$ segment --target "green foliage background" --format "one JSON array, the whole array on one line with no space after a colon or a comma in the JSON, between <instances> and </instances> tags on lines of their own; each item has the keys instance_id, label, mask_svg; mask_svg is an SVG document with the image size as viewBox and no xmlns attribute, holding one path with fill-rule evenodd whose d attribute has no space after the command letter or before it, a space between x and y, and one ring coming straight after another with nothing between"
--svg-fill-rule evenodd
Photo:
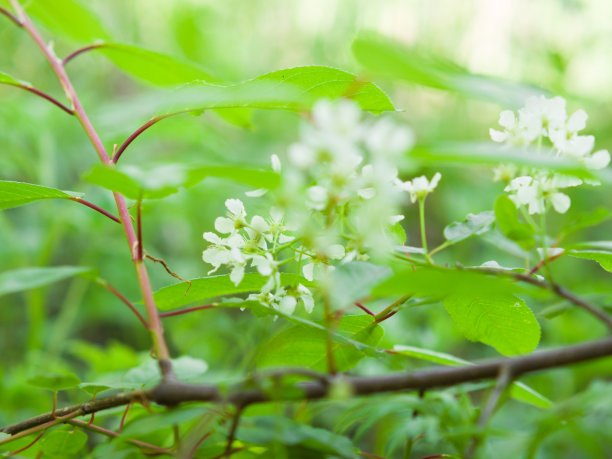
<instances>
[{"instance_id":1,"label":"green foliage background","mask_svg":"<svg viewBox=\"0 0 612 459\"><path fill-rule=\"evenodd\" d=\"M213 81L238 82L280 69L308 65L327 65L371 78L387 92L400 112L392 115L414 127L420 146L443 141L486 141L501 109L519 106L531 85L567 97L570 111L583 107L589 114L589 132L596 136L598 148L612 148L610 65L610 3L603 1L486 2L350 1L118 1L88 1L114 42L131 44L196 63L178 70ZM148 360L149 337L126 307L102 288L82 277L73 277L47 287L0 296L0 426L50 410L51 395L25 383L39 373L74 372L84 381L98 381L125 373ZM470 433L483 386L470 386L429 393L424 400L412 394L283 408L274 404L250 408L245 428L239 439L265 445L269 454L285 455L275 441L284 442L292 425L274 416L288 413L295 421L349 436L360 449L399 458L407 436L426 435L414 445L412 457L461 451ZM601 382L612 375L612 361L603 360L526 377L524 381L555 403L546 409L510 400L495 417L486 450L500 457L611 457L611 391ZM135 302L141 299L120 227L81 206L62 200L48 200L0 213L0 257L3 271L33 266L90 266ZM114 209L111 194L80 179L98 160L75 121L44 101L9 86L0 86L0 178L81 192L106 209ZM138 139L121 160L123 164L170 163L268 167L270 155L284 151L296 136L299 116L292 112L260 110L247 117L236 111L233 125L212 112L169 118ZM205 361L209 371L192 375L194 381L226 382L271 359L267 353L291 323L234 309L218 309L165 319L164 323L172 354ZM147 118L142 108L163 98L176 75L162 59L155 73L139 71L137 58L125 58L118 47L87 52L67 66L85 107L106 144L120 143ZM187 279L205 276L208 266L201 261L202 233L211 229L226 200L251 188L217 178L210 178L163 200L147 201L143 209L145 247L150 254L164 259L175 272ZM428 232L432 248L443 242L442 228L470 213L492 210L503 186L491 182L490 160L481 165L460 159L409 161L401 173L405 177L442 170L443 180L428 202ZM498 356L493 348L467 341L439 303L403 311L384 323L384 336L370 345L387 349L397 344L445 352L467 360ZM559 346L605 336L605 326L578 310L537 292L525 297L543 329L540 347ZM4 19L0 24L0 69L60 98L62 94L50 69L25 34ZM564 257L554 263L555 280L575 292L611 305L610 274L593 261ZM516 263L493 236L465 242L437 256L437 261L476 265L495 258L503 265ZM414 66L395 68L387 58L364 69L367 53L355 40L373 30L405 44ZM610 206L610 182L600 187L572 190L572 207L567 215L555 215L548 227L561 230L581 212ZM77 24L71 37L49 23L44 31L61 57L103 33ZM363 360L354 372L370 374L412 369L430 365L403 354ZM300 439L291 451L311 447L315 439L336 446L328 455L339 458L352 449L349 440L310 431L302 423L291 431ZM607 240L612 226L608 222L570 237L570 241ZM407 245L419 245L417 207L406 207ZM159 264L149 267L155 289L176 283ZM157 426L132 424L135 438L155 438ZM86 400L85 393L75 390L60 393L61 404ZM205 409L181 411L185 423L193 422ZM108 445L99 446L95 457L112 457ZM118 411L96 417L115 425ZM134 66L130 76L116 67ZM276 431L279 438L265 437L265 431ZM90 447L103 440L91 435ZM135 382L148 379L131 372ZM23 455L35 458L34 447ZM412 419L415 407L423 414ZM488 74L492 80L471 75ZM482 91L490 83L496 90Z\"/></svg>"}]
</instances>

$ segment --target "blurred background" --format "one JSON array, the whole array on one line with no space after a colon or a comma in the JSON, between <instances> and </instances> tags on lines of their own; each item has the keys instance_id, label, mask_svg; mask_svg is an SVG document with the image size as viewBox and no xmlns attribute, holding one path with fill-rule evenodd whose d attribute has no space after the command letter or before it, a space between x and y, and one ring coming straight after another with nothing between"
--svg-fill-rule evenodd
<instances>
[{"instance_id":1,"label":"blurred background","mask_svg":"<svg viewBox=\"0 0 612 459\"><path fill-rule=\"evenodd\" d=\"M508 107L460 93L381 76L363 68L351 52L352 41L363 32L372 31L394 39L428 59L452 62L470 71L537 88L567 97L569 113L583 107L590 116L586 131L596 136L596 149L612 147L612 58L612 3L604 0L493 1L341 0L261 0L241 1L165 0L93 0L88 2L116 42L129 43L197 63L222 82L239 82L273 70L306 65L328 65L372 79L388 93L399 112L389 115L413 128L420 144L445 141L487 141L489 127L496 127L499 112ZM49 396L22 383L33 372L63 368L79 373L83 380L105 372L124 371L147 358L149 338L126 308L108 292L83 279L77 278L43 289L0 298L0 424L7 424L49 409ZM135 302L140 296L121 229L87 208L51 200L0 213L0 257L3 271L27 266L82 265L97 267L103 277ZM111 194L79 179L98 159L76 121L44 101L18 89L0 86L0 179L34 183L86 193L88 199L111 211L114 207ZM176 116L157 125L136 141L121 159L125 164L238 162L268 167L270 154L282 154L295 138L301 117L293 112L257 111L247 128L237 127L212 114ZM254 214L257 204L244 198L245 188L225 181L211 179L162 201L148 201L144 207L144 244L150 255L163 258L175 273L186 279L205 276L210 267L201 261L203 231L210 231L227 198L241 196ZM269 318L256 319L248 312L213 310L167 319L165 324L173 355L191 355L209 363L208 382L240 374L252 365L254 345L287 325ZM131 114L139 100L168 90L128 76L94 51L76 58L67 69L107 148L121 142L147 119ZM431 247L443 242L442 227L467 215L490 209L504 186L493 182L490 167L435 165L409 168L404 179L441 170L443 177L437 192L428 199L428 229ZM408 310L385 323L384 344L395 343L426 347L470 359L496 356L495 350L465 341L440 305L425 309ZM4 18L0 18L0 69L64 100L51 70L29 38ZM570 436L551 427L540 457L607 457L612 439L611 417L589 412L585 419L571 418ZM551 313L549 297L528 299L542 326L542 348L605 336L605 328L586 314L559 305ZM554 401L564 401L599 377L612 375L612 362L600 361L529 377L525 381ZM561 259L553 267L559 282L578 293L597 292L610 305L609 274L590 261ZM550 418L538 408L510 403L496 419L499 428L512 430L514 436L501 437L498 447L529 441ZM494 258L501 262L513 259L494 242L469 240L438 259L476 265ZM571 190L572 207L566 216L555 215L549 224L553 233L581 210L610 205L610 188L604 186ZM423 364L404 360L379 362L368 359L356 371L368 373L419 367ZM60 57L83 45L57 33L56 29L41 27ZM405 207L408 245L419 243L416 206ZM158 265L149 265L154 289L177 282ZM582 232L575 240L609 240L610 223Z\"/></svg>"}]
</instances>

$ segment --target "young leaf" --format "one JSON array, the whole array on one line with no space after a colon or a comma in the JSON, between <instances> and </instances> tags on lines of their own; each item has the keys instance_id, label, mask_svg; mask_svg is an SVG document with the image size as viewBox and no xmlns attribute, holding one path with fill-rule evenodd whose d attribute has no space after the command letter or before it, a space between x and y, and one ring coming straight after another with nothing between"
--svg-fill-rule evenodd
<instances>
[{"instance_id":1,"label":"young leaf","mask_svg":"<svg viewBox=\"0 0 612 459\"><path fill-rule=\"evenodd\" d=\"M473 365L473 363L447 353L439 352L432 350L403 345L395 345L393 349L394 353L442 365L457 366ZM510 392L512 398L532 405L541 408L548 408L552 406L551 401L543 395L526 385L520 382L514 382L511 387Z\"/></svg>"},{"instance_id":2,"label":"young leaf","mask_svg":"<svg viewBox=\"0 0 612 459\"><path fill-rule=\"evenodd\" d=\"M518 212L514 203L510 198L505 195L500 195L497 199L495 205L495 214L497 225L507 238L517 242L523 248L527 249L532 246L536 242L533 238L534 230L528 225L520 222L518 218Z\"/></svg>"},{"instance_id":3,"label":"young leaf","mask_svg":"<svg viewBox=\"0 0 612 459\"><path fill-rule=\"evenodd\" d=\"M488 76L471 74L465 69L452 62L437 56L431 56L383 36L370 33L359 37L355 40L352 47L353 53L358 61L370 71L390 76L394 78L425 86L454 92L471 97L481 98L498 102L503 106L517 107L523 104L525 99L531 95L542 94L542 90Z\"/></svg>"},{"instance_id":4,"label":"young leaf","mask_svg":"<svg viewBox=\"0 0 612 459\"><path fill-rule=\"evenodd\" d=\"M335 68L320 66L308 66L281 70L259 76L254 80L276 82L293 85L314 99L327 98L333 99L341 97L346 97L355 100L365 110L377 112L395 110L387 95L377 86L373 83L361 80L358 76Z\"/></svg>"},{"instance_id":5,"label":"young leaf","mask_svg":"<svg viewBox=\"0 0 612 459\"><path fill-rule=\"evenodd\" d=\"M57 266L53 267L40 267L22 268L0 273L0 296L3 295L32 289L44 286L77 275L84 275L95 271L91 268L86 267L64 266Z\"/></svg>"},{"instance_id":6,"label":"young leaf","mask_svg":"<svg viewBox=\"0 0 612 459\"><path fill-rule=\"evenodd\" d=\"M257 360L257 367L281 366L306 367L325 372L327 363L326 356L327 337L328 333L325 329L317 329L301 325L296 325L275 336L261 347ZM341 319L336 332L353 340L371 347L377 345L382 338L384 331L379 325L375 323L373 317L364 315L345 316ZM362 351L352 344L337 342L337 338L332 335L334 342L332 346L335 363L338 371L345 371L355 366L365 355Z\"/></svg>"},{"instance_id":7,"label":"young leaf","mask_svg":"<svg viewBox=\"0 0 612 459\"><path fill-rule=\"evenodd\" d=\"M465 220L461 222L454 222L446 226L443 231L444 236L449 243L457 243L474 235L478 235L490 230L495 220L495 216L493 211L487 211L477 214L468 214Z\"/></svg>"},{"instance_id":8,"label":"young leaf","mask_svg":"<svg viewBox=\"0 0 612 459\"><path fill-rule=\"evenodd\" d=\"M231 280L229 275L220 275L201 278L191 280L191 285L184 283L175 284L163 288L154 293L154 297L157 307L162 310L171 309L197 302L205 302L217 297L236 294L260 291L267 281L266 278L257 273L247 273L237 287ZM281 274L281 281L283 285L294 282L296 277L295 274ZM300 283L307 284L307 281L301 279Z\"/></svg>"},{"instance_id":9,"label":"young leaf","mask_svg":"<svg viewBox=\"0 0 612 459\"><path fill-rule=\"evenodd\" d=\"M17 79L5 73L1 72L0 73L0 84L4 84L9 85L25 87L31 87L31 83L21 80Z\"/></svg>"},{"instance_id":10,"label":"young leaf","mask_svg":"<svg viewBox=\"0 0 612 459\"><path fill-rule=\"evenodd\" d=\"M608 251L598 250L568 250L567 254L574 257L587 259L595 261L604 269L609 272L612 272L612 252Z\"/></svg>"},{"instance_id":11,"label":"young leaf","mask_svg":"<svg viewBox=\"0 0 612 459\"><path fill-rule=\"evenodd\" d=\"M79 379L76 375L68 373L69 374L48 374L38 375L28 379L26 382L30 385L43 389L46 389L54 391L64 390L78 387L81 381Z\"/></svg>"},{"instance_id":12,"label":"young leaf","mask_svg":"<svg viewBox=\"0 0 612 459\"><path fill-rule=\"evenodd\" d=\"M0 209L4 209L16 207L30 203L42 199L68 199L75 197L82 196L82 194L43 186L21 182L7 181L0 181Z\"/></svg>"},{"instance_id":13,"label":"young leaf","mask_svg":"<svg viewBox=\"0 0 612 459\"><path fill-rule=\"evenodd\" d=\"M500 353L508 356L529 353L537 347L540 337L540 327L533 313L528 307L524 301L512 295L500 294L494 294L484 295L476 289L471 295L460 294L447 297L443 302L445 308L455 323L467 339L484 343L493 347Z\"/></svg>"},{"instance_id":14,"label":"young leaf","mask_svg":"<svg viewBox=\"0 0 612 459\"><path fill-rule=\"evenodd\" d=\"M151 84L159 86L177 86L197 80L211 82L218 81L196 63L185 61L132 45L111 42L103 43L96 47L95 51L101 53L123 71L139 79Z\"/></svg>"},{"instance_id":15,"label":"young leaf","mask_svg":"<svg viewBox=\"0 0 612 459\"><path fill-rule=\"evenodd\" d=\"M86 434L79 430L68 431L62 430L57 430L45 435L41 442L40 448L42 452L50 457L69 457L79 452L85 445L88 438Z\"/></svg>"},{"instance_id":16,"label":"young leaf","mask_svg":"<svg viewBox=\"0 0 612 459\"><path fill-rule=\"evenodd\" d=\"M27 2L25 6L27 13L42 23L54 33L79 42L92 42L99 39L106 39L110 38L108 33L103 25L95 14L80 2L73 0L35 0Z\"/></svg>"}]
</instances>

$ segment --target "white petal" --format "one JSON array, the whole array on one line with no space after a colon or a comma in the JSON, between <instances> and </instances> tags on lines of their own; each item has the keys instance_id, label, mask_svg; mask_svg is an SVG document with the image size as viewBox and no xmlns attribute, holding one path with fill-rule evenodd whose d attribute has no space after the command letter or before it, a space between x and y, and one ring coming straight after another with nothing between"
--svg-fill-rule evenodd
<instances>
[{"instance_id":1,"label":"white petal","mask_svg":"<svg viewBox=\"0 0 612 459\"><path fill-rule=\"evenodd\" d=\"M610 162L610 153L606 150L600 150L585 158L584 162L587 168L593 169L598 170L596 169L601 169L607 167Z\"/></svg>"},{"instance_id":2,"label":"white petal","mask_svg":"<svg viewBox=\"0 0 612 459\"><path fill-rule=\"evenodd\" d=\"M572 132L577 132L586 128L586 121L588 118L588 116L584 110L580 109L573 113L570 117L567 123L567 129Z\"/></svg>"},{"instance_id":3,"label":"white petal","mask_svg":"<svg viewBox=\"0 0 612 459\"><path fill-rule=\"evenodd\" d=\"M222 243L222 241L220 237L216 234L211 232L207 232L203 233L203 238L210 243L218 245Z\"/></svg>"},{"instance_id":4,"label":"white petal","mask_svg":"<svg viewBox=\"0 0 612 459\"><path fill-rule=\"evenodd\" d=\"M516 117L514 112L510 110L505 110L500 113L499 120L499 124L507 129L511 129L515 127L516 125Z\"/></svg>"},{"instance_id":5,"label":"white petal","mask_svg":"<svg viewBox=\"0 0 612 459\"><path fill-rule=\"evenodd\" d=\"M435 189L441 178L441 173L437 172L436 172L429 184L429 188L432 192L434 188Z\"/></svg>"},{"instance_id":6,"label":"white petal","mask_svg":"<svg viewBox=\"0 0 612 459\"><path fill-rule=\"evenodd\" d=\"M314 305L314 300L312 296L310 295L304 294L300 297L304 305L304 309L305 307L306 312L310 313L313 311Z\"/></svg>"},{"instance_id":7,"label":"white petal","mask_svg":"<svg viewBox=\"0 0 612 459\"><path fill-rule=\"evenodd\" d=\"M245 195L249 197L260 197L264 195L268 192L268 190L264 188L254 190L245 192Z\"/></svg>"},{"instance_id":8,"label":"white petal","mask_svg":"<svg viewBox=\"0 0 612 459\"><path fill-rule=\"evenodd\" d=\"M296 303L297 305L297 300L292 296L284 296L280 301L278 305L278 310L284 313L289 315L293 313L295 311Z\"/></svg>"},{"instance_id":9,"label":"white petal","mask_svg":"<svg viewBox=\"0 0 612 459\"><path fill-rule=\"evenodd\" d=\"M230 274L230 280L237 286L242 280L244 276L244 266L242 265L235 265Z\"/></svg>"},{"instance_id":10,"label":"white petal","mask_svg":"<svg viewBox=\"0 0 612 459\"><path fill-rule=\"evenodd\" d=\"M330 246L329 246L326 251L327 256L332 259L341 259L343 258L345 254L345 247L339 244L334 244Z\"/></svg>"},{"instance_id":11,"label":"white petal","mask_svg":"<svg viewBox=\"0 0 612 459\"><path fill-rule=\"evenodd\" d=\"M563 193L553 193L549 199L552 204L554 209L559 213L565 213L569 209L571 202L569 196Z\"/></svg>"},{"instance_id":12,"label":"white petal","mask_svg":"<svg viewBox=\"0 0 612 459\"><path fill-rule=\"evenodd\" d=\"M275 172L280 173L281 171L281 163L279 158L278 155L274 154L272 155L271 156L271 160L272 168Z\"/></svg>"},{"instance_id":13,"label":"white petal","mask_svg":"<svg viewBox=\"0 0 612 459\"><path fill-rule=\"evenodd\" d=\"M303 266L302 271L305 278L310 281L313 281L314 275L314 263L310 263Z\"/></svg>"},{"instance_id":14,"label":"white petal","mask_svg":"<svg viewBox=\"0 0 612 459\"><path fill-rule=\"evenodd\" d=\"M376 195L376 190L373 186L368 188L364 188L357 191L358 195L362 198L367 200L370 199L374 198Z\"/></svg>"},{"instance_id":15,"label":"white petal","mask_svg":"<svg viewBox=\"0 0 612 459\"><path fill-rule=\"evenodd\" d=\"M241 200L237 199L229 199L225 201L225 205L227 208L233 215L238 217L246 215L245 209L243 204Z\"/></svg>"},{"instance_id":16,"label":"white petal","mask_svg":"<svg viewBox=\"0 0 612 459\"><path fill-rule=\"evenodd\" d=\"M489 130L489 134L491 138L494 142L503 142L507 140L509 136L509 133L496 130L497 129L490 128Z\"/></svg>"},{"instance_id":17,"label":"white petal","mask_svg":"<svg viewBox=\"0 0 612 459\"><path fill-rule=\"evenodd\" d=\"M261 233L269 231L270 227L269 226L261 216L256 215L252 219L250 225L253 230L257 232Z\"/></svg>"},{"instance_id":18,"label":"white petal","mask_svg":"<svg viewBox=\"0 0 612 459\"><path fill-rule=\"evenodd\" d=\"M220 233L232 233L235 229L235 225L234 221L228 218L224 217L218 217L215 221L214 225L216 230Z\"/></svg>"}]
</instances>

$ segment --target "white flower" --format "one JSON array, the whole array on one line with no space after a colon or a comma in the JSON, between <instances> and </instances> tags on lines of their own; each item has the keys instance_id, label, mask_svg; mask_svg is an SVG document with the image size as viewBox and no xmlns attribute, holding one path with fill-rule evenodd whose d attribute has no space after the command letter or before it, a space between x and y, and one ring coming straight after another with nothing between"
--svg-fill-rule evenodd
<instances>
[{"instance_id":1,"label":"white flower","mask_svg":"<svg viewBox=\"0 0 612 459\"><path fill-rule=\"evenodd\" d=\"M218 217L215 221L215 229L220 233L229 233L234 234L246 225L246 212L243 203L238 199L227 199L225 205L228 210L227 217Z\"/></svg>"},{"instance_id":2,"label":"white flower","mask_svg":"<svg viewBox=\"0 0 612 459\"><path fill-rule=\"evenodd\" d=\"M607 167L610 162L610 153L606 150L599 150L591 155L584 158L583 161L586 167L590 169L596 170L601 169Z\"/></svg>"},{"instance_id":3,"label":"white flower","mask_svg":"<svg viewBox=\"0 0 612 459\"><path fill-rule=\"evenodd\" d=\"M441 175L438 171L430 181L424 176L417 177L412 180L403 183L399 182L398 184L401 189L410 193L410 198L413 203L418 199L423 199L436 188L441 176Z\"/></svg>"},{"instance_id":4,"label":"white flower","mask_svg":"<svg viewBox=\"0 0 612 459\"><path fill-rule=\"evenodd\" d=\"M358 104L351 100L345 99L338 101L334 101L323 99L314 104L312 112L313 123L319 130L333 133L351 140L356 140L360 138L361 134L361 128L360 124L361 118L361 110Z\"/></svg>"},{"instance_id":5,"label":"white flower","mask_svg":"<svg viewBox=\"0 0 612 459\"><path fill-rule=\"evenodd\" d=\"M524 108L519 110L519 116L524 113L524 116L532 118L541 126L541 130L538 134L546 135L553 130L561 128L564 124L567 118L566 107L566 103L565 99L559 96L551 98L547 98L543 95L529 97L526 101ZM579 114L573 122L579 126Z\"/></svg>"},{"instance_id":6,"label":"white flower","mask_svg":"<svg viewBox=\"0 0 612 459\"><path fill-rule=\"evenodd\" d=\"M281 172L281 164L280 159L277 154L273 154L270 159L271 161L273 171L280 174Z\"/></svg>"},{"instance_id":7,"label":"white flower","mask_svg":"<svg viewBox=\"0 0 612 459\"><path fill-rule=\"evenodd\" d=\"M491 128L489 132L492 140L496 142L508 142L515 145L528 145L539 136L541 129L541 124L538 118L524 112L519 112L519 117L517 118L514 112L507 110L500 112L499 124L505 128L503 132Z\"/></svg>"},{"instance_id":8,"label":"white flower","mask_svg":"<svg viewBox=\"0 0 612 459\"><path fill-rule=\"evenodd\" d=\"M414 144L414 134L409 128L397 125L388 118L382 118L370 126L365 135L365 144L368 150L377 155L396 156L409 150Z\"/></svg>"},{"instance_id":9,"label":"white flower","mask_svg":"<svg viewBox=\"0 0 612 459\"><path fill-rule=\"evenodd\" d=\"M528 206L528 210L529 214L539 214L545 212L546 208L545 202L548 201L557 213L564 213L569 209L571 202L569 196L558 191L561 188L571 187L580 185L582 181L574 177L554 175L551 177L544 176L536 178L529 176L523 176L515 178L511 182L504 190L511 193L509 197L514 201L517 206L524 205Z\"/></svg>"},{"instance_id":10,"label":"white flower","mask_svg":"<svg viewBox=\"0 0 612 459\"><path fill-rule=\"evenodd\" d=\"M308 206L316 210L323 210L327 206L328 200L328 192L324 187L315 185L308 188L306 191L308 198Z\"/></svg>"},{"instance_id":11,"label":"white flower","mask_svg":"<svg viewBox=\"0 0 612 459\"><path fill-rule=\"evenodd\" d=\"M207 273L210 274L218 270L221 265L228 265L232 267L230 275L230 279L236 286L240 283L244 276L244 270L247 260L241 250L245 243L243 238L237 234L233 234L224 239L215 234L207 231L202 237L212 244L202 253L203 261L213 265L213 269Z\"/></svg>"},{"instance_id":12,"label":"white flower","mask_svg":"<svg viewBox=\"0 0 612 459\"><path fill-rule=\"evenodd\" d=\"M502 164L494 168L493 169L494 176L493 179L494 182L501 181L507 183L511 181L516 175L518 171L518 167L516 165L509 163L511 164Z\"/></svg>"}]
</instances>

